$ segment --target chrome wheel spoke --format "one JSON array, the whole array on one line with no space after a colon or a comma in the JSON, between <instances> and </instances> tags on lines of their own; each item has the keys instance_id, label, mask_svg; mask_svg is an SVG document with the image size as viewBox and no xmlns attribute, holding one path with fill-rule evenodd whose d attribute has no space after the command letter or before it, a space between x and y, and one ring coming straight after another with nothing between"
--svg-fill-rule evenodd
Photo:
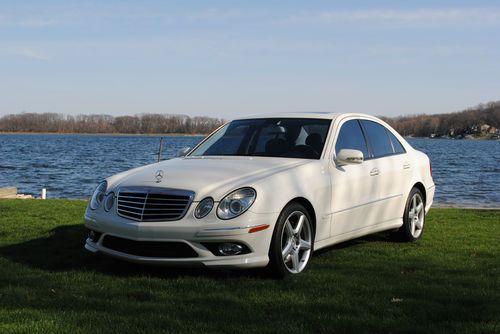
<instances>
[{"instance_id":1,"label":"chrome wheel spoke","mask_svg":"<svg viewBox=\"0 0 500 334\"><path fill-rule=\"evenodd\" d=\"M299 270L299 263L300 265L299 255L298 251L295 251L291 253L292 267L297 273Z\"/></svg>"},{"instance_id":2,"label":"chrome wheel spoke","mask_svg":"<svg viewBox=\"0 0 500 334\"><path fill-rule=\"evenodd\" d=\"M294 231L292 227L291 223L288 219L285 224L285 230L288 237L292 237L294 233Z\"/></svg>"},{"instance_id":3,"label":"chrome wheel spoke","mask_svg":"<svg viewBox=\"0 0 500 334\"><path fill-rule=\"evenodd\" d=\"M423 223L421 219L418 219L415 224L417 229L420 230L422 229L423 225Z\"/></svg>"},{"instance_id":4,"label":"chrome wheel spoke","mask_svg":"<svg viewBox=\"0 0 500 334\"><path fill-rule=\"evenodd\" d=\"M299 218L298 222L296 226L296 227L293 232L295 235L299 235L302 229L304 223L305 215L302 214Z\"/></svg>"},{"instance_id":5,"label":"chrome wheel spoke","mask_svg":"<svg viewBox=\"0 0 500 334\"><path fill-rule=\"evenodd\" d=\"M300 249L304 250L308 250L311 249L311 243L308 241L301 239L300 240Z\"/></svg>"},{"instance_id":6,"label":"chrome wheel spoke","mask_svg":"<svg viewBox=\"0 0 500 334\"><path fill-rule=\"evenodd\" d=\"M423 205L423 203L420 203L416 208L416 213L418 214L422 211Z\"/></svg>"},{"instance_id":7,"label":"chrome wheel spoke","mask_svg":"<svg viewBox=\"0 0 500 334\"><path fill-rule=\"evenodd\" d=\"M293 248L292 242L288 241L288 242L284 248L283 248L282 252L282 256L286 263L288 255L290 254Z\"/></svg>"}]
</instances>

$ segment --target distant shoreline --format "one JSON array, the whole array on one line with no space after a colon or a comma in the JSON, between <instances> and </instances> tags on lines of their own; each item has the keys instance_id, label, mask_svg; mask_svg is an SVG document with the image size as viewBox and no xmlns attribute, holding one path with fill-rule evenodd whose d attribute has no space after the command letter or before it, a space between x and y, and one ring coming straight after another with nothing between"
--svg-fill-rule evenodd
<instances>
[{"instance_id":1,"label":"distant shoreline","mask_svg":"<svg viewBox=\"0 0 500 334\"><path fill-rule=\"evenodd\" d=\"M99 136L119 136L154 137L201 137L209 135L209 133L205 134L200 133L200 134L173 133L143 133L145 134L137 133L93 133L63 132L0 132L0 135L66 135ZM500 140L496 138L481 137L465 138L455 138L451 137L447 138L439 137L434 138L430 137L404 136L405 139L416 139L449 140L477 140L481 141L485 140L490 141Z\"/></svg>"},{"instance_id":2,"label":"distant shoreline","mask_svg":"<svg viewBox=\"0 0 500 334\"><path fill-rule=\"evenodd\" d=\"M490 138L482 136L483 137L475 137L469 138L465 137L461 138L449 137L448 138L442 137L426 137L408 136L404 136L405 139L420 139L439 140L458 140L477 141L497 141L500 139L496 138Z\"/></svg>"},{"instance_id":3,"label":"distant shoreline","mask_svg":"<svg viewBox=\"0 0 500 334\"><path fill-rule=\"evenodd\" d=\"M73 135L96 136L138 136L138 137L142 136L146 137L147 136L162 137L160 136L169 137L167 136L175 137L173 136L182 137L191 137L202 136L206 136L209 134L196 134L174 133L153 133L149 134L133 133L87 133L67 132L69 133L63 132L0 132L0 135Z\"/></svg>"}]
</instances>

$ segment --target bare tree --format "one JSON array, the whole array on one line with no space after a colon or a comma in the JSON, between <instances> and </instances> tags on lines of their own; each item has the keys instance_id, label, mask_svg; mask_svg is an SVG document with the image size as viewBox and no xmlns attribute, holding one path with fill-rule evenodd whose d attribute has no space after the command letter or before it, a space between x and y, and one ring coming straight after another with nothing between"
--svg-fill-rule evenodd
<instances>
[{"instance_id":1,"label":"bare tree","mask_svg":"<svg viewBox=\"0 0 500 334\"><path fill-rule=\"evenodd\" d=\"M110 133L151 134L155 133L162 134L167 133L190 134L207 134L222 124L224 120L215 118L205 117L191 117L183 115L155 114L146 114L131 116L123 116L115 117L108 115L79 115L75 116L51 113L23 113L6 115L0 118L0 132L24 132L71 133Z\"/></svg>"},{"instance_id":2,"label":"bare tree","mask_svg":"<svg viewBox=\"0 0 500 334\"><path fill-rule=\"evenodd\" d=\"M496 101L478 105L478 106L464 110L464 111L445 114L429 115L423 114L408 116L403 116L392 118L382 118L397 130L401 134L405 136L415 136L424 137L432 135L441 136L450 135L455 136L480 133L481 125L488 125L494 128L500 128L500 101Z\"/></svg>"}]
</instances>

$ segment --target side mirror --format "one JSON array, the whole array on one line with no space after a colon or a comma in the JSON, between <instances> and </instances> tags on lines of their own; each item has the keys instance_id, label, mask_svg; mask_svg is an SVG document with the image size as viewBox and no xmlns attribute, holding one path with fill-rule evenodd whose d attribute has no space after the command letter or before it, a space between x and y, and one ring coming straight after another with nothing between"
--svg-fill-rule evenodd
<instances>
[{"instance_id":1,"label":"side mirror","mask_svg":"<svg viewBox=\"0 0 500 334\"><path fill-rule=\"evenodd\" d=\"M189 147L185 147L183 148L177 152L176 158L177 157L183 157L192 149Z\"/></svg>"},{"instance_id":2,"label":"side mirror","mask_svg":"<svg viewBox=\"0 0 500 334\"><path fill-rule=\"evenodd\" d=\"M361 151L352 149L341 149L336 158L336 163L340 165L353 164L360 164L363 162L364 158L363 154Z\"/></svg>"}]
</instances>

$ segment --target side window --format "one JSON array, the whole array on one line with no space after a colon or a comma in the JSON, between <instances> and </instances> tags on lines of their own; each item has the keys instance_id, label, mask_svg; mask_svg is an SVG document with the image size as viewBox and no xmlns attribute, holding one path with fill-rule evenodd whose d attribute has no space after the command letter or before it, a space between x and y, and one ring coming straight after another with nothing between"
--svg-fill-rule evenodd
<instances>
[{"instance_id":1,"label":"side window","mask_svg":"<svg viewBox=\"0 0 500 334\"><path fill-rule=\"evenodd\" d=\"M385 127L375 122L366 120L360 120L366 133L368 141L371 147L374 158L393 154L392 146L386 131Z\"/></svg>"},{"instance_id":2,"label":"side window","mask_svg":"<svg viewBox=\"0 0 500 334\"><path fill-rule=\"evenodd\" d=\"M349 120L343 124L338 135L335 147L336 154L338 154L341 149L354 149L358 150L362 152L365 159L369 157L365 139L363 133L359 124L358 120Z\"/></svg>"},{"instance_id":3,"label":"side window","mask_svg":"<svg viewBox=\"0 0 500 334\"><path fill-rule=\"evenodd\" d=\"M406 151L402 145L399 141L391 131L387 130L387 132L392 143L394 149L394 153L397 154L406 153Z\"/></svg>"}]
</instances>

